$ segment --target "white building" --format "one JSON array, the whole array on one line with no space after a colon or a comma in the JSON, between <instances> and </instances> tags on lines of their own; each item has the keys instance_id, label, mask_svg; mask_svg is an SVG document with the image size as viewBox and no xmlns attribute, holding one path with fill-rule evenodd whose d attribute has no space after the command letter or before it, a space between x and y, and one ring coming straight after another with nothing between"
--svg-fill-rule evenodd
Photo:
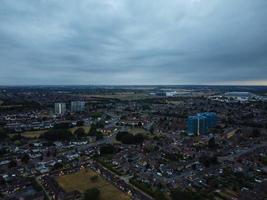
<instances>
[{"instance_id":1,"label":"white building","mask_svg":"<svg viewBox=\"0 0 267 200\"><path fill-rule=\"evenodd\" d=\"M55 103L55 114L60 114L61 115L65 113L66 111L66 104L64 103Z\"/></svg>"},{"instance_id":2,"label":"white building","mask_svg":"<svg viewBox=\"0 0 267 200\"><path fill-rule=\"evenodd\" d=\"M178 93L175 91L169 91L171 92L166 92L166 96L169 97L173 97L177 95Z\"/></svg>"}]
</instances>

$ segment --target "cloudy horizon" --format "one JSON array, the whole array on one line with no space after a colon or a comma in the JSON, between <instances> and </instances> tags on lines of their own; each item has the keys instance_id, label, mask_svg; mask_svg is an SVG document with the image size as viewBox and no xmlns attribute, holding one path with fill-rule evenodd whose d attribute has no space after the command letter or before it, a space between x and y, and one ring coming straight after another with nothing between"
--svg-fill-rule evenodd
<instances>
[{"instance_id":1,"label":"cloudy horizon","mask_svg":"<svg viewBox=\"0 0 267 200\"><path fill-rule=\"evenodd\" d=\"M219 85L267 85L267 0L237 0L233 1L215 0L174 0L170 1L158 0L133 1L127 0L82 0L78 1L50 0L0 0L0 85L140 85L144 84L149 85L171 84L176 85L199 84L206 85L210 84Z\"/></svg>"}]
</instances>

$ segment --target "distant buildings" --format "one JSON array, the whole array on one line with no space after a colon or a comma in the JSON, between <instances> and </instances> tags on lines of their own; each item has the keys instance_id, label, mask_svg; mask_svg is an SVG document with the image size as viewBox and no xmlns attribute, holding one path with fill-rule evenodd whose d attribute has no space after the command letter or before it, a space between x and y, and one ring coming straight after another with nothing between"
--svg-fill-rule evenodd
<instances>
[{"instance_id":1,"label":"distant buildings","mask_svg":"<svg viewBox=\"0 0 267 200\"><path fill-rule=\"evenodd\" d=\"M224 96L230 98L234 100L241 101L246 101L254 99L257 99L258 98L257 95L254 94L249 92L228 92L224 94Z\"/></svg>"},{"instance_id":2,"label":"distant buildings","mask_svg":"<svg viewBox=\"0 0 267 200\"><path fill-rule=\"evenodd\" d=\"M158 90L160 91L150 93L150 95L157 96L170 97L185 96L191 96L192 94L192 92L186 91L166 91Z\"/></svg>"},{"instance_id":3,"label":"distant buildings","mask_svg":"<svg viewBox=\"0 0 267 200\"><path fill-rule=\"evenodd\" d=\"M73 112L83 112L85 109L85 102L83 101L72 101L70 105L70 111ZM55 103L55 114L60 115L61 115L65 114L67 110L66 105L66 103Z\"/></svg>"},{"instance_id":4,"label":"distant buildings","mask_svg":"<svg viewBox=\"0 0 267 200\"><path fill-rule=\"evenodd\" d=\"M157 96L170 97L175 97L178 93L175 91L159 91L155 93L151 93L149 94Z\"/></svg>"},{"instance_id":5,"label":"distant buildings","mask_svg":"<svg viewBox=\"0 0 267 200\"><path fill-rule=\"evenodd\" d=\"M71 112L83 112L85 109L85 102L83 101L72 101L71 104Z\"/></svg>"},{"instance_id":6,"label":"distant buildings","mask_svg":"<svg viewBox=\"0 0 267 200\"><path fill-rule=\"evenodd\" d=\"M202 113L198 113L197 115L188 117L187 124L187 131L189 135L194 135L207 134L209 129L210 128L215 127L217 123L217 117L216 113L210 112L206 112Z\"/></svg>"},{"instance_id":7,"label":"distant buildings","mask_svg":"<svg viewBox=\"0 0 267 200\"><path fill-rule=\"evenodd\" d=\"M175 91L169 91L171 92L166 92L166 97L173 97L177 95L178 93Z\"/></svg>"},{"instance_id":8,"label":"distant buildings","mask_svg":"<svg viewBox=\"0 0 267 200\"><path fill-rule=\"evenodd\" d=\"M55 114L57 114L61 115L65 113L66 111L66 103L55 103Z\"/></svg>"},{"instance_id":9,"label":"distant buildings","mask_svg":"<svg viewBox=\"0 0 267 200\"><path fill-rule=\"evenodd\" d=\"M219 95L214 95L209 97L209 99L222 102L240 102L257 101L266 101L267 99L262 96L257 95L250 92L226 92L226 93Z\"/></svg>"},{"instance_id":10,"label":"distant buildings","mask_svg":"<svg viewBox=\"0 0 267 200\"><path fill-rule=\"evenodd\" d=\"M228 97L232 97L236 98L240 97L238 98L248 98L255 97L256 95L250 92L226 92L224 95Z\"/></svg>"}]
</instances>

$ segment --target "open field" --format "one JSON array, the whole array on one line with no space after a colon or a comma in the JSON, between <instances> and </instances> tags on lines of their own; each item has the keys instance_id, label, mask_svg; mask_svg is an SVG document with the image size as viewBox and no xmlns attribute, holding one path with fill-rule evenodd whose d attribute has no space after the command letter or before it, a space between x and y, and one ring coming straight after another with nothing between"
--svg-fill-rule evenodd
<instances>
[{"instance_id":1,"label":"open field","mask_svg":"<svg viewBox=\"0 0 267 200\"><path fill-rule=\"evenodd\" d=\"M42 134L48 130L38 130L36 131L28 131L21 133L21 136L28 138L37 138Z\"/></svg>"},{"instance_id":2,"label":"open field","mask_svg":"<svg viewBox=\"0 0 267 200\"><path fill-rule=\"evenodd\" d=\"M84 169L80 171L72 174L60 176L56 178L56 179L58 183L62 188L68 192L75 190L77 190L81 192L82 193L88 189L93 188L98 188L100 191L100 200L130 200L130 197L125 194L110 183L97 174L97 173L87 169ZM98 176L97 180L93 181L90 178L96 175L97 175L98 175Z\"/></svg>"},{"instance_id":3,"label":"open field","mask_svg":"<svg viewBox=\"0 0 267 200\"><path fill-rule=\"evenodd\" d=\"M86 97L103 98L111 99L128 100L138 100L150 98L154 98L151 95L143 93L136 93L130 92L126 92L124 93L118 93L103 95L86 95Z\"/></svg>"},{"instance_id":4,"label":"open field","mask_svg":"<svg viewBox=\"0 0 267 200\"><path fill-rule=\"evenodd\" d=\"M85 133L88 133L90 129L90 127L86 126L82 126L80 127L76 127L68 129L73 133L76 131L74 130L77 130L79 128L83 128L85 131Z\"/></svg>"},{"instance_id":5,"label":"open field","mask_svg":"<svg viewBox=\"0 0 267 200\"><path fill-rule=\"evenodd\" d=\"M140 128L133 128L129 130L129 134L130 133L134 135L138 134L139 133L143 134L144 135L150 135L150 132L145 130L146 129Z\"/></svg>"},{"instance_id":6,"label":"open field","mask_svg":"<svg viewBox=\"0 0 267 200\"><path fill-rule=\"evenodd\" d=\"M19 108L23 106L23 105L1 105L2 104L3 104L3 102L0 104L0 109L1 108Z\"/></svg>"},{"instance_id":7,"label":"open field","mask_svg":"<svg viewBox=\"0 0 267 200\"><path fill-rule=\"evenodd\" d=\"M167 103L175 105L179 105L177 106L182 105L185 103L182 101L167 101Z\"/></svg>"},{"instance_id":8,"label":"open field","mask_svg":"<svg viewBox=\"0 0 267 200\"><path fill-rule=\"evenodd\" d=\"M37 138L42 134L47 131L49 130L37 130L35 131L26 131L21 133L21 135L27 138ZM81 127L76 127L68 129L72 132L72 133L79 128L83 128L84 129L86 133L88 133L90 129L91 128L87 126L83 126Z\"/></svg>"}]
</instances>

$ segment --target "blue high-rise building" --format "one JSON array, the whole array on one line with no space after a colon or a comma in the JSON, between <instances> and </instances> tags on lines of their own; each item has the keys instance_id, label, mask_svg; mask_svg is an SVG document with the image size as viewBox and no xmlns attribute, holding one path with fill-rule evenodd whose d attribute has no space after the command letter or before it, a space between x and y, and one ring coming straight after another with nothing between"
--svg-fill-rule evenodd
<instances>
[{"instance_id":1,"label":"blue high-rise building","mask_svg":"<svg viewBox=\"0 0 267 200\"><path fill-rule=\"evenodd\" d=\"M187 131L189 135L194 135L207 134L209 129L210 128L215 127L217 123L217 117L216 113L210 112L207 112L203 113L198 113L197 115L188 117L187 124Z\"/></svg>"},{"instance_id":2,"label":"blue high-rise building","mask_svg":"<svg viewBox=\"0 0 267 200\"><path fill-rule=\"evenodd\" d=\"M208 128L212 128L216 126L217 125L218 117L217 119L217 114L213 112L206 112L202 113L197 114L203 116L206 118L206 121Z\"/></svg>"}]
</instances>

